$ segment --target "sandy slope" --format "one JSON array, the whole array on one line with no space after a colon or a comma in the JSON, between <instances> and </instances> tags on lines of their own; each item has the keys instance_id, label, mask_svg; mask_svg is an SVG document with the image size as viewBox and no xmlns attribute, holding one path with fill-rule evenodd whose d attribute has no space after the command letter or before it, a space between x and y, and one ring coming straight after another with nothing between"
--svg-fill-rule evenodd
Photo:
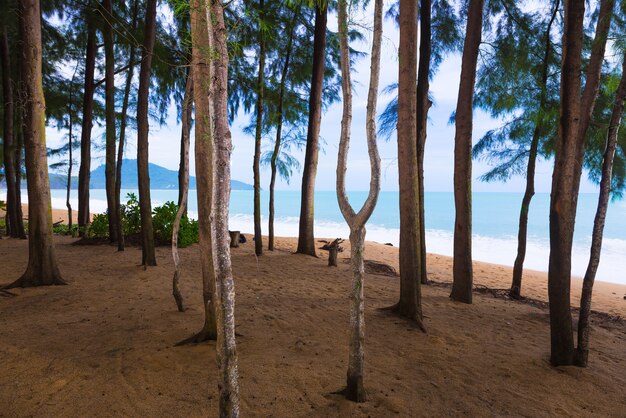
<instances>
[{"instance_id":1,"label":"sandy slope","mask_svg":"<svg viewBox=\"0 0 626 418\"><path fill-rule=\"evenodd\" d=\"M357 406L332 393L344 385L347 359L349 264L341 260L338 268L327 268L324 251L320 259L290 254L296 245L293 239L278 239L276 251L257 258L250 243L232 251L237 294L237 326L242 394L242 416L495 416L623 416L626 409L626 327L623 322L594 323L589 369L550 367L548 363L549 334L547 310L477 294L473 306L455 303L448 299L449 288L430 286L424 287L424 307L428 334L423 334L403 320L378 309L395 303L399 279L368 274L366 284L366 384L370 401ZM119 254L110 246L74 246L71 238L59 237L57 249L63 274L70 286L16 290L17 297L0 298L0 416L215 416L218 409L214 344L175 348L172 344L196 331L202 322L201 291L197 246L181 251L185 269L181 286L191 309L184 313L177 312L171 293L172 263L169 248L158 248L158 267L142 270L139 249L133 247ZM27 242L0 239L0 284L18 277L27 261ZM602 284L597 287L594 309L626 316L625 286ZM511 268L476 263L477 283L499 288L507 287ZM439 281L450 281L450 258L429 256L430 277ZM368 242L366 257L396 265L397 249ZM524 292L545 299L546 274L532 273L525 279Z\"/></svg>"}]
</instances>

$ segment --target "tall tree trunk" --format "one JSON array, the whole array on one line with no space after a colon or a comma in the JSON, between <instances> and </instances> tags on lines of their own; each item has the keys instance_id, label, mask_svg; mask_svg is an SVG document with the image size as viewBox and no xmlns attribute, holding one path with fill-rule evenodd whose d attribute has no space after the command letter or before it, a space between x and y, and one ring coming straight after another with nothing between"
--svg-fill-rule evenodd
<instances>
[{"instance_id":1,"label":"tall tree trunk","mask_svg":"<svg viewBox=\"0 0 626 418\"><path fill-rule=\"evenodd\" d=\"M151 73L152 53L155 41L156 15L156 0L148 0L146 8L146 19L139 80L139 85L137 101L137 128L138 132L137 149L137 159L139 200L141 220L142 248L142 265L149 266L156 266L155 246L152 219L152 212L150 192L149 164L149 122L148 117L150 77Z\"/></svg>"},{"instance_id":2,"label":"tall tree trunk","mask_svg":"<svg viewBox=\"0 0 626 418\"><path fill-rule=\"evenodd\" d=\"M93 122L94 90L95 90L94 79L96 55L97 54L96 33L94 24L90 20L87 24L88 28L85 69L84 76L83 115L81 137L81 161L79 169L78 200L78 223L81 236L84 236L87 227L90 223L90 178L91 156L91 133Z\"/></svg>"},{"instance_id":3,"label":"tall tree trunk","mask_svg":"<svg viewBox=\"0 0 626 418\"><path fill-rule=\"evenodd\" d=\"M316 3L316 11L314 35L312 77L309 104L309 113L307 139L303 171L300 214L297 253L316 256L314 236L314 201L315 181L317 169L319 146L319 133L321 122L321 111L323 84L325 67L326 32L328 8L326 2L321 6Z\"/></svg>"},{"instance_id":4,"label":"tall tree trunk","mask_svg":"<svg viewBox=\"0 0 626 418\"><path fill-rule=\"evenodd\" d=\"M23 219L23 215L21 199L22 161L23 163L22 154L23 156L24 140L23 136L24 128L24 118L22 109L23 99L21 91L23 90L23 83L18 81L19 103L16 121L18 121L14 134L14 143L16 144L15 157L15 177L16 199L15 210L17 211L18 221L18 230L17 234L19 238L26 239L26 234Z\"/></svg>"},{"instance_id":5,"label":"tall tree trunk","mask_svg":"<svg viewBox=\"0 0 626 418\"><path fill-rule=\"evenodd\" d=\"M212 59L209 51L214 51L210 17L209 0L192 0L190 12L192 45L192 74L194 87L192 92L196 110L195 131L195 159L197 183L196 188L198 207L199 244L200 250L203 286L203 297L205 312L205 319L202 329L196 334L178 343L179 345L217 339L216 305L217 301L213 250L212 227L212 217L214 170L214 133L213 129L214 117L213 101L214 97L214 89L213 85L214 73Z\"/></svg>"},{"instance_id":6,"label":"tall tree trunk","mask_svg":"<svg viewBox=\"0 0 626 418\"><path fill-rule=\"evenodd\" d=\"M285 54L285 59L281 73L278 96L277 119L277 127L275 144L270 162L271 170L271 177L269 189L269 208L268 231L268 251L274 251L274 230L275 204L274 193L277 171L277 160L281 149L282 133L283 118L284 98L284 94L291 56L293 44L294 33L296 25L296 21L300 10L300 4L296 9L289 27L289 36Z\"/></svg>"},{"instance_id":7,"label":"tall tree trunk","mask_svg":"<svg viewBox=\"0 0 626 418\"><path fill-rule=\"evenodd\" d=\"M617 142L618 133L624 108L624 101L626 97L626 55L622 65L622 75L615 99L607 136L606 146L604 154L597 210L595 215L589 261L584 278L580 306L578 329L578 343L576 361L579 366L586 367L588 363L590 324L589 319L593 286L600 260L603 234L611 189L612 171Z\"/></svg>"},{"instance_id":8,"label":"tall tree trunk","mask_svg":"<svg viewBox=\"0 0 626 418\"><path fill-rule=\"evenodd\" d=\"M124 92L121 116L119 140L116 165L115 182L115 199L117 203L116 210L116 216L118 220L117 225L118 251L125 251L125 240L122 221L121 208L121 192L122 176L123 160L126 134L127 120L127 115L130 95L134 73L135 59L135 48L131 44L129 54L129 59L128 70ZM133 33L137 26L137 21L139 2L135 0L133 4L133 11L131 29Z\"/></svg>"},{"instance_id":9,"label":"tall tree trunk","mask_svg":"<svg viewBox=\"0 0 626 418\"><path fill-rule=\"evenodd\" d=\"M74 84L76 73L78 69L78 65L76 65L71 81L69 94L68 115L68 168L66 188L66 205L68 212L68 226L71 231L73 224L72 206L70 201L73 164L73 129L74 121L73 117L74 113L73 106L73 102Z\"/></svg>"},{"instance_id":10,"label":"tall tree trunk","mask_svg":"<svg viewBox=\"0 0 626 418\"><path fill-rule=\"evenodd\" d=\"M613 8L614 0L601 0L599 17L586 76L585 87L581 98L581 81L580 77L584 11L584 2L565 1L565 26L563 38L563 57L561 76L561 111L559 130L556 147L550 206L550 249L548 282L551 334L551 362L554 366L574 364L575 359L570 299L571 271L571 256L577 203L584 151L585 138L599 89L600 75Z\"/></svg>"},{"instance_id":11,"label":"tall tree trunk","mask_svg":"<svg viewBox=\"0 0 626 418\"><path fill-rule=\"evenodd\" d=\"M21 193L16 184L15 152L14 137L14 111L15 107L12 76L11 71L10 54L7 30L6 25L0 20L0 59L2 74L3 108L3 137L4 141L3 146L4 155L5 179L7 187L7 225L10 236L16 238L24 238L23 225L20 232L20 225L22 222L17 206L18 200L17 195Z\"/></svg>"},{"instance_id":12,"label":"tall tree trunk","mask_svg":"<svg viewBox=\"0 0 626 418\"><path fill-rule=\"evenodd\" d=\"M263 20L264 18L264 0L259 0L259 18L258 31L259 53L259 63L257 83L256 123L255 136L255 146L253 166L254 182L254 229L255 253L257 256L262 255L263 250L262 243L261 218L260 185L260 166L261 146L263 123L264 89L265 79L264 81L265 63L265 41Z\"/></svg>"},{"instance_id":13,"label":"tall tree trunk","mask_svg":"<svg viewBox=\"0 0 626 418\"><path fill-rule=\"evenodd\" d=\"M181 159L180 166L182 170L182 184L178 185L181 192L178 208L172 228L172 253L175 269L172 284L173 295L178 309L181 313L185 310L183 297L181 293L179 284L181 273L180 259L178 249L178 238L181 222L187 208L189 178L189 158L190 136L193 96L193 78L190 70L187 75L186 87L183 100L182 113L181 152Z\"/></svg>"},{"instance_id":14,"label":"tall tree trunk","mask_svg":"<svg viewBox=\"0 0 626 418\"><path fill-rule=\"evenodd\" d=\"M103 0L101 10L102 23L105 54L105 121L106 125L105 182L107 200L109 237L110 243L117 242L118 223L117 212L118 203L115 192L116 146L115 96L115 90L114 67L115 61L113 39L112 16L112 4L111 0Z\"/></svg>"},{"instance_id":15,"label":"tall tree trunk","mask_svg":"<svg viewBox=\"0 0 626 418\"><path fill-rule=\"evenodd\" d=\"M538 153L539 141L543 133L544 127L544 122L538 122L535 127L531 141L527 166L526 187L520 211L518 237L518 242L517 255L514 263L512 283L509 294L513 298L518 300L521 296L521 287L523 272L523 266L525 258L527 245L527 235L528 217L530 204L535 192L535 187L534 189L536 161ZM558 12L560 4L559 0L554 3L554 9L552 15L545 32L545 51L542 64L541 83L540 87L541 89L539 108L540 113L546 112L547 98L547 83L550 57L552 53L552 43L550 33Z\"/></svg>"},{"instance_id":16,"label":"tall tree trunk","mask_svg":"<svg viewBox=\"0 0 626 418\"><path fill-rule=\"evenodd\" d=\"M427 267L425 225L424 188L424 158L425 144L427 137L428 111L432 104L429 98L429 83L431 52L431 0L421 0L419 13L420 19L420 33L421 37L417 81L417 147L418 169L419 199L419 215L420 219L419 223L420 235L420 254L421 284L428 284Z\"/></svg>"},{"instance_id":17,"label":"tall tree trunk","mask_svg":"<svg viewBox=\"0 0 626 418\"><path fill-rule=\"evenodd\" d=\"M350 228L351 260L353 275L351 290L349 360L347 375L346 398L356 402L363 402L367 399L364 387L364 292L364 249L366 231L365 226L376 205L380 189L380 158L377 147L376 128L375 120L378 94L382 32L382 18L383 0L375 0L374 23L374 32L371 59L371 70L367 104L366 127L367 140L371 171L370 187L368 197L362 208L356 214L348 200L345 183L352 116L352 98L350 68L350 53L348 39L348 21L346 0L338 0L338 20L343 100L343 115L341 125L341 134L338 155L337 178L337 199L343 216Z\"/></svg>"},{"instance_id":18,"label":"tall tree trunk","mask_svg":"<svg viewBox=\"0 0 626 418\"><path fill-rule=\"evenodd\" d=\"M424 330L421 300L421 259L420 240L419 197L417 145L417 88L415 80L417 73L417 24L418 12L417 1L401 0L399 21L400 31L399 50L405 52L399 55L397 140L398 146L400 232L399 264L400 268L400 295L399 302L391 308L397 313L414 321L419 328Z\"/></svg>"},{"instance_id":19,"label":"tall tree trunk","mask_svg":"<svg viewBox=\"0 0 626 418\"><path fill-rule=\"evenodd\" d=\"M214 48L214 108L215 114L214 159L213 203L212 252L216 283L217 342L218 386L220 390L219 408L221 417L239 417L239 395L238 372L235 332L235 292L230 253L230 238L228 228L228 222L230 187L230 157L232 149L231 135L228 123L228 59L227 36L222 1L212 0L212 11L210 23L213 34Z\"/></svg>"},{"instance_id":20,"label":"tall tree trunk","mask_svg":"<svg viewBox=\"0 0 626 418\"><path fill-rule=\"evenodd\" d=\"M19 0L20 32L23 43L22 56L24 79L28 81L25 85L25 128L24 132L26 155L29 202L29 257L27 269L20 278L8 286L7 288L65 284L58 268L52 232L52 214L45 139L45 101L43 92L42 77L41 15L39 0Z\"/></svg>"},{"instance_id":21,"label":"tall tree trunk","mask_svg":"<svg viewBox=\"0 0 626 418\"><path fill-rule=\"evenodd\" d=\"M472 106L476 74L477 59L481 37L484 0L469 0L466 34L463 51L459 91L456 112L456 119L454 171L454 190L456 215L455 220L453 264L453 285L450 297L454 300L466 303L472 303L473 272L472 267L472 211L471 158L473 115Z\"/></svg>"}]
</instances>

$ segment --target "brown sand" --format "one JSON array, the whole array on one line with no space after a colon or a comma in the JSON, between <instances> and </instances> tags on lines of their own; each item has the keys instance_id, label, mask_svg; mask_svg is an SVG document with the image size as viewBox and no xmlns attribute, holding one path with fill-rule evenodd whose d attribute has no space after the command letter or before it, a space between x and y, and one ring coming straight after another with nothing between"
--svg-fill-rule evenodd
<instances>
[{"instance_id":1,"label":"brown sand","mask_svg":"<svg viewBox=\"0 0 626 418\"><path fill-rule=\"evenodd\" d=\"M343 387L347 368L349 265L344 259L349 252L340 253L339 268L327 268L325 250L319 259L293 254L295 239L279 237L276 251L256 258L250 242L232 251L237 297L237 324L242 416L276 417L307 416L574 416L623 417L626 410L626 327L623 322L594 320L589 368L564 367L556 369L549 366L549 319L546 309L476 293L473 306L450 302L448 287L425 286L423 300L428 334L421 333L405 321L377 308L393 305L398 295L398 278L366 275L366 386L370 400L358 406L333 393ZM119 254L113 246L73 246L74 238L57 237L57 249L61 270L69 286L14 290L16 297L0 297L0 416L217 416L217 393L214 343L173 348L173 344L198 330L203 318L197 245L180 251L184 269L181 286L190 310L179 314L171 295L172 264L170 250L162 246L157 252L159 266L145 270L139 265L141 256L137 247ZM21 274L27 262L27 241L2 239L0 243L0 283L7 283ZM593 309L626 317L626 286L596 283ZM509 267L475 263L476 283L495 288L507 288L511 271ZM534 272L525 276L523 294L546 300L546 273ZM428 261L431 280L450 282L451 259L431 254ZM366 258L397 266L397 248L367 243ZM578 295L580 284L576 280L571 294Z\"/></svg>"}]
</instances>

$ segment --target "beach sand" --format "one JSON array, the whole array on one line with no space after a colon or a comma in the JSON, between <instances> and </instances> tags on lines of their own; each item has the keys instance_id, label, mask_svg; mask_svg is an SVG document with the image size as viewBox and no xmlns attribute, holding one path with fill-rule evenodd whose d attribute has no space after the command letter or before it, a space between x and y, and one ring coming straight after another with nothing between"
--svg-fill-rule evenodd
<instances>
[{"instance_id":1,"label":"beach sand","mask_svg":"<svg viewBox=\"0 0 626 418\"><path fill-rule=\"evenodd\" d=\"M626 326L624 321L594 317L589 368L549 367L549 318L547 308L498 298L488 293L475 293L473 306L452 302L448 297L450 289L444 285L423 286L423 302L427 334L422 333L406 321L380 309L398 301L399 278L366 274L365 291L366 302L365 383L369 398L365 404L355 404L334 393L343 388L347 370L350 272L348 245L339 256L339 267L327 267L327 251L318 251L320 259L294 254L296 239L277 238L275 251L256 258L249 234L247 243L232 250L236 295L236 325L240 375L242 416L268 417L341 416L577 416L620 417L626 410ZM216 416L218 397L214 343L174 348L175 343L200 329L203 319L199 252L197 245L181 250L183 269L181 285L189 310L179 314L171 294L172 262L170 247L157 248L158 267L142 268L140 248L132 247L119 254L114 246L77 246L71 237L56 237L59 264L68 286L12 290L16 297L0 297L0 416ZM0 284L14 280L26 268L28 241L0 239ZM626 286L596 282L593 309L626 318ZM498 289L508 288L512 268L475 262L475 285ZM527 272L521 293L535 299L547 301L547 273ZM429 254L428 267L430 280L451 283L451 258ZM397 248L368 242L364 257L397 267ZM572 280L573 305L579 299L580 279Z\"/></svg>"}]
</instances>

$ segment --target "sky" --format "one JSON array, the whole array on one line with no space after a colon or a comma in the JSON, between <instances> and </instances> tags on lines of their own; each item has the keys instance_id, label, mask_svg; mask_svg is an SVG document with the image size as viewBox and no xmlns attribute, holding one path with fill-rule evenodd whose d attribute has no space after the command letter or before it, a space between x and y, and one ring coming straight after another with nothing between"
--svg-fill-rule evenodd
<instances>
[{"instance_id":1,"label":"sky","mask_svg":"<svg viewBox=\"0 0 626 418\"><path fill-rule=\"evenodd\" d=\"M430 192L438 191L449 192L453 190L454 127L447 123L456 106L461 65L460 53L445 57L430 85L431 93L435 103L429 112L428 135L425 150L425 191ZM353 85L353 117L346 187L350 191L367 190L369 186L369 161L366 144L365 121L370 59L368 54L357 61L352 71ZM320 152L316 181L316 190L335 190L337 156L342 109L340 100L328 108L322 116L320 135L324 143ZM173 170L178 170L181 126L176 122L176 107L172 104L166 126L160 127L152 121L150 125L149 161ZM243 129L249 122L251 115L239 114L232 125L233 151L231 158L231 178L248 183L253 183L252 165L254 149L254 137L244 134ZM380 82L380 90L392 83L397 82L398 68L398 31L394 22L386 18L384 22ZM381 189L387 191L398 191L397 158L397 144L395 133L388 142L379 137L378 145L382 162ZM518 176L506 182L483 183L478 179L491 167L483 161L473 160L473 192L523 192L525 188L525 178ZM492 119L488 114L478 110L474 112L473 144L486 132L501 125L502 121ZM537 166L536 189L537 193L550 193L553 161L540 161ZM294 172L290 182L278 179L276 190L301 190L301 172ZM61 142L63 134L49 127L47 132L51 148ZM125 158L136 158L136 132L129 135L132 142L127 148ZM362 51L371 51L371 32L367 32L364 42L350 45ZM93 150L92 168L104 163L104 150ZM261 167L261 184L264 189L269 188L270 172L269 167ZM581 185L581 192L596 192L597 186L589 182L584 173ZM373 1L368 10L370 17L357 17L359 22L371 28L373 17ZM378 102L378 114L382 111L392 96L380 94ZM337 26L337 15L331 12L328 20L330 29L335 30ZM294 156L303 164L304 152L293 151ZM195 168L193 158L193 134L192 130L191 166L192 174ZM263 142L263 149L270 148L273 137ZM93 137L99 136L102 128L94 127Z\"/></svg>"}]
</instances>

